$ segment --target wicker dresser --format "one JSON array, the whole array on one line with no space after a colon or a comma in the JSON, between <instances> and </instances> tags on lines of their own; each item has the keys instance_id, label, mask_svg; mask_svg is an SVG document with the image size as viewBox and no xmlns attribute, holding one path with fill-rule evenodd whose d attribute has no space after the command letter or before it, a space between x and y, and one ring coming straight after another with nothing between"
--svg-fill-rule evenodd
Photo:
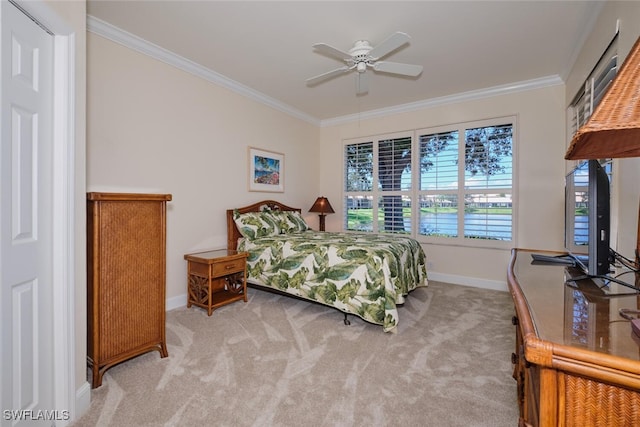
<instances>
[{"instance_id":1,"label":"wicker dresser","mask_svg":"<svg viewBox=\"0 0 640 427\"><path fill-rule=\"evenodd\" d=\"M166 227L166 202L171 200L171 195L156 194L87 193L87 233L88 281L87 285L88 337L87 359L92 371L92 388L100 386L104 372L116 364L149 351L158 350L162 358L167 356L165 335Z\"/></svg>"},{"instance_id":2,"label":"wicker dresser","mask_svg":"<svg viewBox=\"0 0 640 427\"><path fill-rule=\"evenodd\" d=\"M520 410L519 426L640 426L640 338L632 332L630 322L618 314L622 310L637 311L640 306L640 294L627 287L611 284L604 289L599 281L589 279L572 281L583 273L570 266L532 262L532 253L555 255L560 254L516 249L513 254L508 271L508 285L515 304L516 350L512 356ZM627 273L618 277L633 284L637 275Z\"/></svg>"}]
</instances>

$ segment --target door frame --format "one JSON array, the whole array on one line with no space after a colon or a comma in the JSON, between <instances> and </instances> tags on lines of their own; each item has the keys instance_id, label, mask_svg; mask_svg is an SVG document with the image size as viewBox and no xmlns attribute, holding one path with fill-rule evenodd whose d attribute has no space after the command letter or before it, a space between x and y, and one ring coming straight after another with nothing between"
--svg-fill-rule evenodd
<instances>
[{"instance_id":1,"label":"door frame","mask_svg":"<svg viewBox=\"0 0 640 427\"><path fill-rule=\"evenodd\" d=\"M53 199L51 216L52 228L52 261L53 312L51 321L53 325L53 395L54 409L69 411L70 420L59 420L57 425L63 426L78 416L78 408L82 412L89 406L90 398L88 381L76 391L76 285L76 193L81 190L75 188L76 176L75 164L76 140L75 134L76 92L75 58L76 38L74 29L43 0L10 0L14 5L43 25L53 33L54 43L53 83L52 152L53 159L52 180Z\"/></svg>"}]
</instances>

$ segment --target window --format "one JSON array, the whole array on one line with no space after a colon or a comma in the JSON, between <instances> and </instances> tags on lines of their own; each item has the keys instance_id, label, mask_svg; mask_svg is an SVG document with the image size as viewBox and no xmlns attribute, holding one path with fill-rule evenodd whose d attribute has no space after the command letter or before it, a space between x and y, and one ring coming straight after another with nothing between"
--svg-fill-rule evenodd
<instances>
[{"instance_id":1,"label":"window","mask_svg":"<svg viewBox=\"0 0 640 427\"><path fill-rule=\"evenodd\" d=\"M373 231L373 172L374 157L373 156L373 141L350 144L345 146L345 205L346 213L345 217L346 223L345 227L347 230L364 231Z\"/></svg>"},{"instance_id":2,"label":"window","mask_svg":"<svg viewBox=\"0 0 640 427\"><path fill-rule=\"evenodd\" d=\"M398 233L407 234L411 233L412 183L412 143L413 139L411 135L379 137L373 140L345 144L345 226L346 230Z\"/></svg>"},{"instance_id":3,"label":"window","mask_svg":"<svg viewBox=\"0 0 640 427\"><path fill-rule=\"evenodd\" d=\"M411 188L412 184L411 167L412 138L409 136L392 139L386 139L378 141L378 187L379 191L378 198L378 230L384 232L411 233Z\"/></svg>"},{"instance_id":4,"label":"window","mask_svg":"<svg viewBox=\"0 0 640 427\"><path fill-rule=\"evenodd\" d=\"M475 245L510 246L513 235L513 151L514 117L436 129L425 129L401 135L383 136L361 140L345 141L345 230L408 234L421 240Z\"/></svg>"},{"instance_id":5,"label":"window","mask_svg":"<svg viewBox=\"0 0 640 427\"><path fill-rule=\"evenodd\" d=\"M459 175L458 168L458 131L449 131L445 132L425 134L419 136L420 174L419 213L419 234L427 236L458 237L458 179Z\"/></svg>"},{"instance_id":6,"label":"window","mask_svg":"<svg viewBox=\"0 0 640 427\"><path fill-rule=\"evenodd\" d=\"M512 195L513 187L513 120L505 122L463 125L445 132L419 131L418 136L420 157L419 219L419 235L436 238L444 238L462 243L471 239L508 242L512 242L513 228Z\"/></svg>"},{"instance_id":7,"label":"window","mask_svg":"<svg viewBox=\"0 0 640 427\"><path fill-rule=\"evenodd\" d=\"M580 127L585 124L599 103L617 73L617 62L618 58L617 49L617 32L616 34L581 88L575 96L569 107L568 113L570 134L569 138L570 140Z\"/></svg>"}]
</instances>

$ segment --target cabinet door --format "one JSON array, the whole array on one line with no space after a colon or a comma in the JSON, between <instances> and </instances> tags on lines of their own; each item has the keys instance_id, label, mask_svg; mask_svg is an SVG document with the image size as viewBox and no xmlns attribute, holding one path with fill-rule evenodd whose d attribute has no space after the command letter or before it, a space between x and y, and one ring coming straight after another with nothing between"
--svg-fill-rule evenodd
<instances>
[{"instance_id":1,"label":"cabinet door","mask_svg":"<svg viewBox=\"0 0 640 427\"><path fill-rule=\"evenodd\" d=\"M164 321L164 273L165 255L162 204L148 201L132 201L128 202L101 202L100 213L100 276L101 339L102 343L100 358L105 361L116 356L122 352L161 341Z\"/></svg>"}]
</instances>

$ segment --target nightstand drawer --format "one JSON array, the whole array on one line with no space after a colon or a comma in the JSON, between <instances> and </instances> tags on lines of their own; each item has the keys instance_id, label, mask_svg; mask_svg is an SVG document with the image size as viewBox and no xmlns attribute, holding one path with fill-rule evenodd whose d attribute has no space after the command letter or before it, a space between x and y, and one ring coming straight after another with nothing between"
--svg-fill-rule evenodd
<instances>
[{"instance_id":1,"label":"nightstand drawer","mask_svg":"<svg viewBox=\"0 0 640 427\"><path fill-rule=\"evenodd\" d=\"M225 261L212 264L212 277L216 277L230 274L231 273L244 271L245 267L245 258L240 259Z\"/></svg>"},{"instance_id":2,"label":"nightstand drawer","mask_svg":"<svg viewBox=\"0 0 640 427\"><path fill-rule=\"evenodd\" d=\"M190 274L198 276L207 278L209 275L209 265L205 264L197 263L198 262L189 261L188 264L188 274Z\"/></svg>"}]
</instances>

